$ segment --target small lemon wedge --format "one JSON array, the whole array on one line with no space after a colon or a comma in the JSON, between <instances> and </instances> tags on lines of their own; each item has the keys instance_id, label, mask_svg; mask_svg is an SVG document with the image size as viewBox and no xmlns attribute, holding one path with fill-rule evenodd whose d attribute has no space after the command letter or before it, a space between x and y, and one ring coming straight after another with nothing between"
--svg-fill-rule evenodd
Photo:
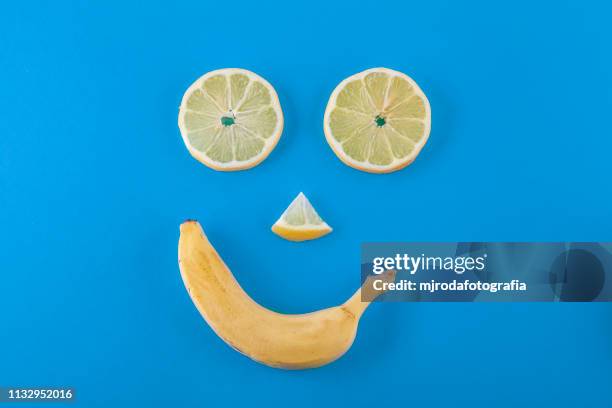
<instances>
[{"instance_id":1,"label":"small lemon wedge","mask_svg":"<svg viewBox=\"0 0 612 408\"><path fill-rule=\"evenodd\" d=\"M272 231L276 234L285 239L298 242L308 240L314 240L330 233L332 229L328 224L324 222L315 210L306 196L301 191L272 227Z\"/></svg>"}]
</instances>

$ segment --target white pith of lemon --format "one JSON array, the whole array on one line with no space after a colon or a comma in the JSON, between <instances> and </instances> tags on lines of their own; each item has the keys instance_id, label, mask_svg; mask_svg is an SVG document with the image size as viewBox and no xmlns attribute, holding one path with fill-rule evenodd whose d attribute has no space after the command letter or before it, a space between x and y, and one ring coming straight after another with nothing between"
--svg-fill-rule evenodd
<instances>
[{"instance_id":1,"label":"white pith of lemon","mask_svg":"<svg viewBox=\"0 0 612 408\"><path fill-rule=\"evenodd\" d=\"M324 118L324 130L327 141L334 152L345 164L360 170L375 173L386 173L398 170L412 163L425 144L429 136L431 125L431 111L429 101L416 82L403 73L385 68L374 68L356 74L343 80L334 90L328 102Z\"/></svg>"},{"instance_id":2,"label":"white pith of lemon","mask_svg":"<svg viewBox=\"0 0 612 408\"><path fill-rule=\"evenodd\" d=\"M193 83L184 94L180 108L178 122L183 140L192 156L207 166L219 171L231 171L247 169L257 165L267 157L277 144L283 129L283 115L276 91L266 80L251 71L235 68L228 68L208 72Z\"/></svg>"},{"instance_id":3,"label":"white pith of lemon","mask_svg":"<svg viewBox=\"0 0 612 408\"><path fill-rule=\"evenodd\" d=\"M301 241L317 239L331 232L332 228L322 220L310 202L304 194L300 192L272 227L272 231L283 238L292 241Z\"/></svg>"}]
</instances>

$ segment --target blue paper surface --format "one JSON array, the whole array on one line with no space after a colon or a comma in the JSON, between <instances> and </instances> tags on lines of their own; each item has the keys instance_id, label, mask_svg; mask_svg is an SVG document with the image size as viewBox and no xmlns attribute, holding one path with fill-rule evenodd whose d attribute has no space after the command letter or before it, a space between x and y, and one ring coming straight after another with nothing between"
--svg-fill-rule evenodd
<instances>
[{"instance_id":1,"label":"blue paper surface","mask_svg":"<svg viewBox=\"0 0 612 408\"><path fill-rule=\"evenodd\" d=\"M297 372L278 371L255 363L226 346L204 322L189 299L180 279L177 262L178 225L186 218L197 218L246 291L267 307L296 314L339 304L351 295L360 283L360 243L383 241L610 241L612 232L611 29L609 3L602 1L409 1L211 2L203 1L4 2L0 7L0 386L73 386L78 406L274 406L309 407L338 406L609 407L612 378L612 304L374 304L363 317L355 344L342 359L321 369ZM362 173L342 164L327 145L321 124L328 96L343 78L376 65L399 70L413 77L431 100L433 133L418 159L406 169L384 176ZM277 147L265 162L252 170L230 174L215 172L195 161L185 149L177 127L178 106L185 89L204 72L225 67L242 67L260 74L276 87L285 115L285 130ZM269 231L271 225L300 190L307 194L321 216L335 229L328 237L304 244L287 243Z\"/></svg>"}]
</instances>

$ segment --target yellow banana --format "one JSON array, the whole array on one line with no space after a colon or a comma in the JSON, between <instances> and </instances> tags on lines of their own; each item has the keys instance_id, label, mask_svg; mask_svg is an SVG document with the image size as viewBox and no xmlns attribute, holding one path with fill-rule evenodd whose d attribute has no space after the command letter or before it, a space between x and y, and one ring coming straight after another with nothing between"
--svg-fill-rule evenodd
<instances>
[{"instance_id":1,"label":"yellow banana","mask_svg":"<svg viewBox=\"0 0 612 408\"><path fill-rule=\"evenodd\" d=\"M263 307L250 298L240 286L230 271L206 237L199 223L195 221L186 221L180 227L179 252L179 262L182 278L190 296L199 311L217 335L236 350L259 362L272 367L290 369L300 369L317 367L330 363L344 354L352 346L360 317L371 302L361 302L361 288L342 305L305 314L281 314ZM389 271L378 278L387 281L394 280L394 271ZM363 286L363 290L372 290L372 281L368 280Z\"/></svg>"}]
</instances>

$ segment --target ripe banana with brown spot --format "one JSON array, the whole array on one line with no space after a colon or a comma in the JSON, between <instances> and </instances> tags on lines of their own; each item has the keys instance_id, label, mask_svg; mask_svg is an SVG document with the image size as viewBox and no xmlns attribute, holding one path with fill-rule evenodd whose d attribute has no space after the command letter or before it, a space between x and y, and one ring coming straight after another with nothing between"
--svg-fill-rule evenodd
<instances>
[{"instance_id":1,"label":"ripe banana with brown spot","mask_svg":"<svg viewBox=\"0 0 612 408\"><path fill-rule=\"evenodd\" d=\"M256 303L240 286L230 271L206 237L199 223L195 221L186 221L180 226L179 253L179 262L182 278L190 296L199 311L215 333L233 348L254 360L272 367L290 369L301 369L323 366L341 357L353 343L360 317L371 302L361 302L361 290L373 290L371 279L342 305L304 314L283 314L272 311ZM386 281L393 281L395 273L390 271L378 277Z\"/></svg>"}]
</instances>

